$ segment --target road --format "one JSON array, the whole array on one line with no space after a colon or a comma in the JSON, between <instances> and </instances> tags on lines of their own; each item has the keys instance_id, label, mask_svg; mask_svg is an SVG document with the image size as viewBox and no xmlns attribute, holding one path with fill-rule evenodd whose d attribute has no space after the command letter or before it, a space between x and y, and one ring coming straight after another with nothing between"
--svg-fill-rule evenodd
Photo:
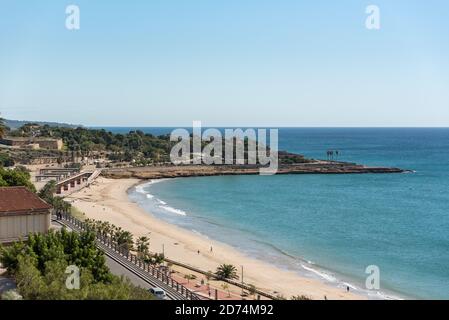
<instances>
[{"instance_id":1,"label":"road","mask_svg":"<svg viewBox=\"0 0 449 320\"><path fill-rule=\"evenodd\" d=\"M103 244L97 241L98 248L104 252L106 257L108 266L113 274L124 275L128 277L134 285L146 288L152 288L156 287L161 288L167 293L167 300L173 299L174 300L186 300L186 297L166 284L127 260ZM53 220L52 223L55 228L61 228L61 224L65 225L69 230L73 230L67 221L59 221Z\"/></svg>"},{"instance_id":2,"label":"road","mask_svg":"<svg viewBox=\"0 0 449 320\"><path fill-rule=\"evenodd\" d=\"M106 260L106 264L110 270L112 274L119 276L125 276L130 280L133 285L147 289L156 287L151 284L127 269L109 256L105 255ZM63 227L57 222L52 220L52 225L54 229L60 229Z\"/></svg>"}]
</instances>

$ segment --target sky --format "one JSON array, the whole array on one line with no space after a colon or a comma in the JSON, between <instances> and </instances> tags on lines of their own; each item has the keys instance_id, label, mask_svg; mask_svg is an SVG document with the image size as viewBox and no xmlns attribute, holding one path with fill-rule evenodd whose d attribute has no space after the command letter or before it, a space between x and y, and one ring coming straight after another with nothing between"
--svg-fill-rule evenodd
<instances>
[{"instance_id":1,"label":"sky","mask_svg":"<svg viewBox=\"0 0 449 320\"><path fill-rule=\"evenodd\" d=\"M80 0L60 1L0 0L0 115L9 119L64 122L94 126L187 126L197 119L205 126L331 127L398 126L449 126L449 2L445 0L339 0L158 0L132 1ZM80 30L66 29L66 6L76 4L80 10ZM364 25L368 15L365 11L368 5L377 5L380 11L380 30L370 30Z\"/></svg>"}]
</instances>

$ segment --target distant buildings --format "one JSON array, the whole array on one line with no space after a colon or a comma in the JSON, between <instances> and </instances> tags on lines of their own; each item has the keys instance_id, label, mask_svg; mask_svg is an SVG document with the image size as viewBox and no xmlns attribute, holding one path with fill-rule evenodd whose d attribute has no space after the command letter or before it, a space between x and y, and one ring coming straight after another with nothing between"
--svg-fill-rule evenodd
<instances>
[{"instance_id":1,"label":"distant buildings","mask_svg":"<svg viewBox=\"0 0 449 320\"><path fill-rule=\"evenodd\" d=\"M6 137L0 140L0 144L8 146L13 148L30 149L38 149L57 150L61 150L63 146L63 141L60 139L43 138L13 137Z\"/></svg>"},{"instance_id":2,"label":"distant buildings","mask_svg":"<svg viewBox=\"0 0 449 320\"><path fill-rule=\"evenodd\" d=\"M24 187L0 187L0 243L7 243L16 241L20 239L25 239L31 233L44 233L49 230L51 223L51 206L41 199L35 194Z\"/></svg>"}]
</instances>

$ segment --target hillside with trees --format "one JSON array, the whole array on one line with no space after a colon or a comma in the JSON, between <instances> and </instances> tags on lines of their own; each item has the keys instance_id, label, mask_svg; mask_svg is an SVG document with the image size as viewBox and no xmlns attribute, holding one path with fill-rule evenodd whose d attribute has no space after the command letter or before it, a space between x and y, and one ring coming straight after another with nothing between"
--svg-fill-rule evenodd
<instances>
[{"instance_id":1,"label":"hillside with trees","mask_svg":"<svg viewBox=\"0 0 449 320\"><path fill-rule=\"evenodd\" d=\"M110 162L131 162L135 165L139 166L160 163L170 163L170 151L177 142L170 141L170 135L162 135L156 136L139 130L131 131L125 134L115 133L101 129L90 129L82 127L75 128L65 127L52 127L48 125L38 126L35 124L27 124L15 130L10 132L10 136L23 137L28 137L35 136L62 139L64 144L64 152L60 153L70 154L72 158L94 156L100 154L105 155ZM286 152L279 152L279 157L280 163L289 164L310 162L304 156ZM248 141L246 138L245 143L245 150L247 150ZM209 142L202 141L203 147ZM225 141L223 137L223 153ZM245 151L245 157L247 160L247 154Z\"/></svg>"}]
</instances>

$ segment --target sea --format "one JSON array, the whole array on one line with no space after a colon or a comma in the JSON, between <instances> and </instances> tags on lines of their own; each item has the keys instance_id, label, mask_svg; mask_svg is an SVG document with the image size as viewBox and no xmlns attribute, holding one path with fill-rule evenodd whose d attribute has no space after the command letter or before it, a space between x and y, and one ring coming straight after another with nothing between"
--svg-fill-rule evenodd
<instances>
[{"instance_id":1,"label":"sea","mask_svg":"<svg viewBox=\"0 0 449 320\"><path fill-rule=\"evenodd\" d=\"M326 283L364 295L371 299L449 299L449 128L279 128L279 149L302 154L309 158L327 159L326 150L339 150L338 160L374 166L389 166L412 170L408 173L394 174L230 176L180 178L146 182L129 191L129 197L156 217L214 240L226 243L252 257L284 269L294 271L303 276L319 279ZM173 128L104 128L119 133L137 129L157 135L170 133ZM379 289L375 285L378 278Z\"/></svg>"}]
</instances>

